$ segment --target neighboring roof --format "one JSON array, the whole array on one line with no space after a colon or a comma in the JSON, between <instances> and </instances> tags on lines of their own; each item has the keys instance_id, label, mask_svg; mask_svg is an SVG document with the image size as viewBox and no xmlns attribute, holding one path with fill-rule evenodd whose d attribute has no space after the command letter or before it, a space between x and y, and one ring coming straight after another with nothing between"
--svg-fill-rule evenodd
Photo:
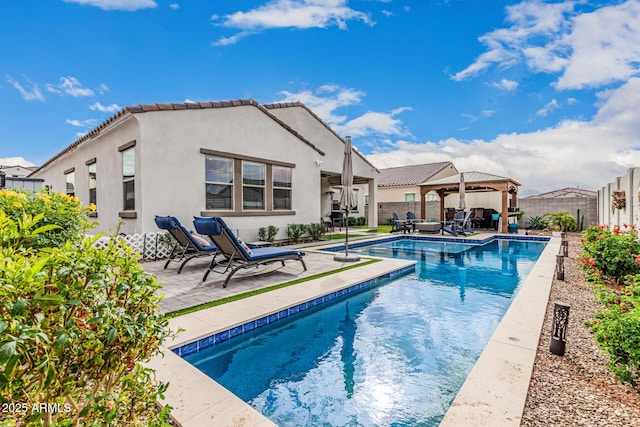
<instances>
[{"instance_id":1,"label":"neighboring roof","mask_svg":"<svg viewBox=\"0 0 640 427\"><path fill-rule=\"evenodd\" d=\"M517 186L521 184L511 178L475 171L470 171L468 172L464 172L440 179L422 182L421 185L432 185L455 184L460 184L460 175L464 174L464 180L466 185L476 182L486 182L509 181Z\"/></svg>"},{"instance_id":2,"label":"neighboring roof","mask_svg":"<svg viewBox=\"0 0 640 427\"><path fill-rule=\"evenodd\" d=\"M548 192L535 195L528 196L523 198L556 198L579 197L597 197L597 191L588 190L577 188L564 188Z\"/></svg>"},{"instance_id":3,"label":"neighboring roof","mask_svg":"<svg viewBox=\"0 0 640 427\"><path fill-rule=\"evenodd\" d=\"M174 104L147 104L125 107L121 110L68 146L35 170L34 172L44 168L63 155L74 150L80 145L99 136L106 128L111 128L135 114L160 111L203 109L236 107L241 106L253 106L257 108L289 132L316 151L321 155L325 155L325 153L298 133L298 132L253 99L238 99L240 100L209 102L190 102Z\"/></svg>"},{"instance_id":4,"label":"neighboring roof","mask_svg":"<svg viewBox=\"0 0 640 427\"><path fill-rule=\"evenodd\" d=\"M31 166L13 165L1 165L0 163L0 169L2 170L12 168L21 168L29 170L35 170L39 167L37 166Z\"/></svg>"},{"instance_id":5,"label":"neighboring roof","mask_svg":"<svg viewBox=\"0 0 640 427\"><path fill-rule=\"evenodd\" d=\"M276 103L266 104L262 105L268 110L282 108L287 108L300 107L304 109L311 115L320 123L340 140L344 143L344 139L339 135L335 131L310 109L307 106L300 102L287 102L285 103ZM374 170L379 171L374 165L367 160L365 156L360 153L356 148L352 146L353 151L360 157L370 166L374 168Z\"/></svg>"},{"instance_id":6,"label":"neighboring roof","mask_svg":"<svg viewBox=\"0 0 640 427\"><path fill-rule=\"evenodd\" d=\"M452 162L438 162L436 163L422 164L380 169L380 174L378 182L378 187L388 187L401 186L418 185L423 182L428 180L439 172L451 165L452 167Z\"/></svg>"}]
</instances>

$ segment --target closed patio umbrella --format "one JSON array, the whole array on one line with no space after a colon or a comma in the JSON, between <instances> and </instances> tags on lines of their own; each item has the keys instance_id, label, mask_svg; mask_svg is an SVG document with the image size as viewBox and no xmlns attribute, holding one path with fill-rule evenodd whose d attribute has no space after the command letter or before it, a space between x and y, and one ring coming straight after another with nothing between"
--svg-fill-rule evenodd
<instances>
[{"instance_id":1,"label":"closed patio umbrella","mask_svg":"<svg viewBox=\"0 0 640 427\"><path fill-rule=\"evenodd\" d=\"M346 215L345 232L345 254L333 256L335 261L359 261L360 257L356 255L349 255L348 248L348 222L349 212L357 207L357 200L353 190L353 174L351 137L347 136L345 139L344 155L341 182L342 185L339 197L340 209L344 211Z\"/></svg>"},{"instance_id":2,"label":"closed patio umbrella","mask_svg":"<svg viewBox=\"0 0 640 427\"><path fill-rule=\"evenodd\" d=\"M464 211L466 209L465 190L465 186L464 175L462 172L460 175L459 196L459 209Z\"/></svg>"}]
</instances>

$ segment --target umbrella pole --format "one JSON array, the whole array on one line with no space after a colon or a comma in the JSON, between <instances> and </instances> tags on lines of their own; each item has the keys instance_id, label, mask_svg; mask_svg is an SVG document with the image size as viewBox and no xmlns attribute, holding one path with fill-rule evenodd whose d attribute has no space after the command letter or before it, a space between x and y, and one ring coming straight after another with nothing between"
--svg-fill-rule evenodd
<instances>
[{"instance_id":1,"label":"umbrella pole","mask_svg":"<svg viewBox=\"0 0 640 427\"><path fill-rule=\"evenodd\" d=\"M349 221L348 220L349 216L349 212L350 211L346 210L346 214L345 233L345 256L347 257L349 256L348 237L348 225Z\"/></svg>"}]
</instances>

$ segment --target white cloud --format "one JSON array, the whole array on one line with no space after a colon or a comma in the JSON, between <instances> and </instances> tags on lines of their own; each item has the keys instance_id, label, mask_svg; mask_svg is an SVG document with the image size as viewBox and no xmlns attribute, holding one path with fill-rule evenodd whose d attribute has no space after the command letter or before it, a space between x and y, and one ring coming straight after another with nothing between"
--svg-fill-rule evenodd
<instances>
[{"instance_id":1,"label":"white cloud","mask_svg":"<svg viewBox=\"0 0 640 427\"><path fill-rule=\"evenodd\" d=\"M527 44L530 40L534 39L543 44L539 49L529 53L531 67L536 66L536 60L542 57L554 57L555 41L568 24L566 15L573 10L574 2L567 2L550 4L535 0L531 2L524 2L511 6L506 7L507 16L506 21L513 24L510 28L497 29L480 37L479 41L488 47L488 51L480 55L475 62L464 70L454 75L452 79L460 81L470 78L494 64L504 67L510 67L521 61L526 55L525 49L530 48Z\"/></svg>"},{"instance_id":2,"label":"white cloud","mask_svg":"<svg viewBox=\"0 0 640 427\"><path fill-rule=\"evenodd\" d=\"M561 107L560 106L556 99L554 99L549 102L542 108L537 111L536 115L540 117L545 117L551 112L552 112L557 109Z\"/></svg>"},{"instance_id":3,"label":"white cloud","mask_svg":"<svg viewBox=\"0 0 640 427\"><path fill-rule=\"evenodd\" d=\"M29 90L15 80L8 77L7 82L20 92L24 100L30 101L34 100L41 101L46 101L40 90L38 84L32 82L27 79L27 83L31 86L31 89Z\"/></svg>"},{"instance_id":4,"label":"white cloud","mask_svg":"<svg viewBox=\"0 0 640 427\"><path fill-rule=\"evenodd\" d=\"M334 112L337 108L359 104L365 93L351 88L345 88L335 85L323 85L317 89L315 93L309 90L304 90L296 93L285 91L280 92L286 97L276 102L301 102L308 107L324 121L331 126L338 125L346 120L346 115L336 115Z\"/></svg>"},{"instance_id":5,"label":"white cloud","mask_svg":"<svg viewBox=\"0 0 640 427\"><path fill-rule=\"evenodd\" d=\"M405 141L398 141L391 146L381 146L376 153L369 155L368 159L379 168L443 161L452 161L460 171L477 170L510 177L522 183L522 196L578 185L582 188L596 190L626 172L629 167L636 167L640 162L640 152L637 137L640 133L640 121L637 116L640 106L640 78L634 78L620 88L600 93L601 104L598 112L591 120L562 122L553 127L530 133L503 134L490 141L481 140L461 141L453 138L435 142L414 143Z\"/></svg>"},{"instance_id":6,"label":"white cloud","mask_svg":"<svg viewBox=\"0 0 640 427\"><path fill-rule=\"evenodd\" d=\"M153 0L63 0L64 2L97 7L101 9L109 11L113 10L132 11L148 8L153 8L157 7L157 3Z\"/></svg>"},{"instance_id":7,"label":"white cloud","mask_svg":"<svg viewBox=\"0 0 640 427\"><path fill-rule=\"evenodd\" d=\"M100 102L96 102L89 107L91 110L103 112L115 112L121 109L117 104L112 104L107 106L103 106Z\"/></svg>"},{"instance_id":8,"label":"white cloud","mask_svg":"<svg viewBox=\"0 0 640 427\"><path fill-rule=\"evenodd\" d=\"M181 6L177 3L173 3L169 5L169 9L170 8L174 10L178 10L180 7Z\"/></svg>"},{"instance_id":9,"label":"white cloud","mask_svg":"<svg viewBox=\"0 0 640 427\"><path fill-rule=\"evenodd\" d=\"M374 24L369 15L347 7L347 0L273 0L264 5L246 12L239 11L222 17L214 15L210 18L215 21L221 20L221 25L231 28L243 29L243 37L256 31L277 28L295 28L299 29L324 28L335 26L341 29L347 29L347 22L352 20L361 21L369 25ZM222 38L213 45L226 45L235 43L240 39L236 36Z\"/></svg>"},{"instance_id":10,"label":"white cloud","mask_svg":"<svg viewBox=\"0 0 640 427\"><path fill-rule=\"evenodd\" d=\"M333 84L326 84L321 86L314 92L306 90L295 93L286 91L280 92L286 97L278 102L302 102L337 132L342 135L348 135L358 137L377 135L385 135L406 136L411 135L401 121L396 116L412 108L408 107L401 107L394 109L390 112L376 112L370 111L349 121L346 116L335 111L341 108L360 104L366 93L350 88L346 88Z\"/></svg>"},{"instance_id":11,"label":"white cloud","mask_svg":"<svg viewBox=\"0 0 640 427\"><path fill-rule=\"evenodd\" d=\"M104 95L103 94L109 91L109 88L103 83L101 83L101 84L97 90L100 95Z\"/></svg>"},{"instance_id":12,"label":"white cloud","mask_svg":"<svg viewBox=\"0 0 640 427\"><path fill-rule=\"evenodd\" d=\"M68 119L65 122L73 126L78 127L92 127L98 124L98 121L95 119L89 119L81 121L82 120Z\"/></svg>"},{"instance_id":13,"label":"white cloud","mask_svg":"<svg viewBox=\"0 0 640 427\"><path fill-rule=\"evenodd\" d=\"M35 164L27 160L22 157L8 157L4 158L0 158L0 165L7 166L36 166Z\"/></svg>"},{"instance_id":14,"label":"white cloud","mask_svg":"<svg viewBox=\"0 0 640 427\"><path fill-rule=\"evenodd\" d=\"M563 74L557 82L557 87L561 89L570 88L595 87L617 81L624 81L640 72L640 2L631 0L619 5L606 7L589 14L583 14L575 18L573 31L567 39L571 49L571 55Z\"/></svg>"},{"instance_id":15,"label":"white cloud","mask_svg":"<svg viewBox=\"0 0 640 427\"><path fill-rule=\"evenodd\" d=\"M494 115L496 111L492 110L484 110L478 115L474 115L466 113L467 114L462 114L462 116L468 119L472 123L477 121L481 119L488 118Z\"/></svg>"},{"instance_id":16,"label":"white cloud","mask_svg":"<svg viewBox=\"0 0 640 427\"><path fill-rule=\"evenodd\" d=\"M559 3L546 3L539 0L533 0L506 7L507 16L506 20L512 26L495 30L480 37L479 41L487 47L487 51L478 56L474 62L465 69L452 76L453 80L459 81L471 78L492 66L507 68L523 63L533 72L556 73L561 74L553 86L559 89L579 89L585 87L596 87L614 82L623 82L640 72L640 1L628 0L617 5L602 7L589 12L579 13L574 9L585 4L581 1L567 1Z\"/></svg>"},{"instance_id":17,"label":"white cloud","mask_svg":"<svg viewBox=\"0 0 640 427\"><path fill-rule=\"evenodd\" d=\"M506 79L502 79L498 82L493 82L489 83L490 86L503 90L511 91L515 90L519 86L518 82L511 80Z\"/></svg>"},{"instance_id":18,"label":"white cloud","mask_svg":"<svg viewBox=\"0 0 640 427\"><path fill-rule=\"evenodd\" d=\"M94 95L93 90L87 88L83 88L80 82L74 77L61 77L61 82L59 86L65 93L73 97L89 97Z\"/></svg>"}]
</instances>

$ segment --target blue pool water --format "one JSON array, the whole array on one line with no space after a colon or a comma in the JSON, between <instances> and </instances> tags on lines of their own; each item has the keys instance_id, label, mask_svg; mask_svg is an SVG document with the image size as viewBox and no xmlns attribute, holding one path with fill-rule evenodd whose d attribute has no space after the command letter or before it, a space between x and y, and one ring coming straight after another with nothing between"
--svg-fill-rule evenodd
<instances>
[{"instance_id":1,"label":"blue pool water","mask_svg":"<svg viewBox=\"0 0 640 427\"><path fill-rule=\"evenodd\" d=\"M544 243L499 240L483 245L398 240L351 250L365 254L417 260L415 272L372 288L342 297L217 345L187 356L187 360L281 426L437 426L508 307L519 286L530 271L544 247Z\"/></svg>"}]
</instances>

